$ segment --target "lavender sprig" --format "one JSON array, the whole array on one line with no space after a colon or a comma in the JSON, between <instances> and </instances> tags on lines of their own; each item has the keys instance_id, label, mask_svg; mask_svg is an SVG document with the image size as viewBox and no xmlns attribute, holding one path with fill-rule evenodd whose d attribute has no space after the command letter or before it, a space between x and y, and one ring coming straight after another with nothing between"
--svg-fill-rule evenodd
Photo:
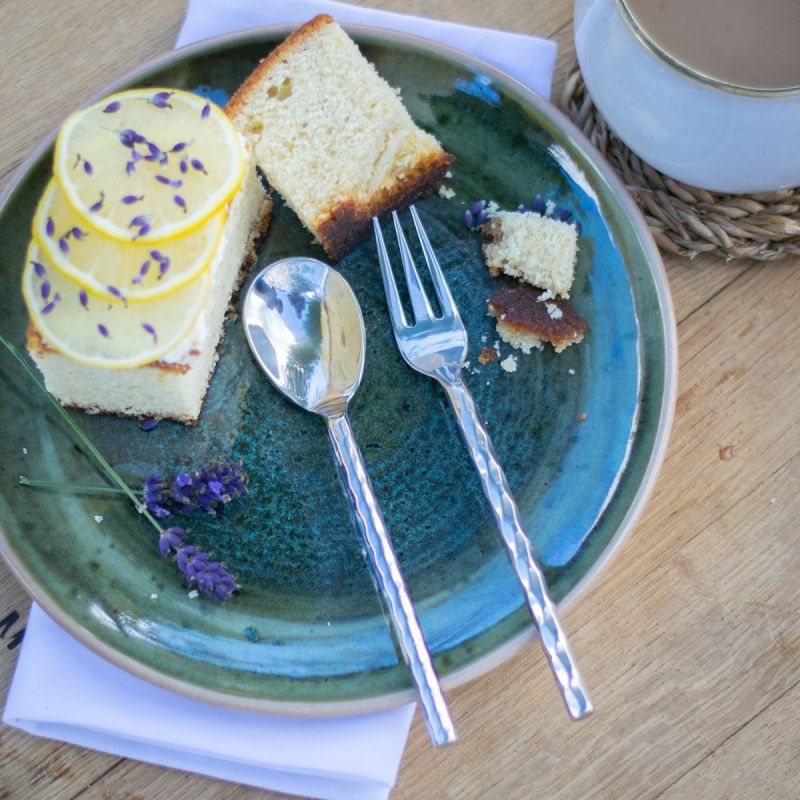
<instances>
[{"instance_id":1,"label":"lavender sprig","mask_svg":"<svg viewBox=\"0 0 800 800\"><path fill-rule=\"evenodd\" d=\"M182 545L186 532L182 529L163 529L156 518L113 468L70 415L48 391L35 371L15 346L0 334L0 345L6 348L31 379L41 390L50 403L89 454L94 458L110 480L117 487L94 487L94 489L107 489L125 494L131 501L136 509L155 529L159 535L159 546L163 553L162 537L167 536L167 542L174 541L176 545ZM183 557L184 566L178 565L185 576L188 583L210 598L219 601L223 601L239 588L233 577L221 563L210 561L208 554L203 554L204 558L197 561L199 556L190 552ZM35 483L26 479L22 485L32 485ZM175 548L170 544L167 555ZM187 573L187 565L192 565L191 570Z\"/></svg>"}]
</instances>

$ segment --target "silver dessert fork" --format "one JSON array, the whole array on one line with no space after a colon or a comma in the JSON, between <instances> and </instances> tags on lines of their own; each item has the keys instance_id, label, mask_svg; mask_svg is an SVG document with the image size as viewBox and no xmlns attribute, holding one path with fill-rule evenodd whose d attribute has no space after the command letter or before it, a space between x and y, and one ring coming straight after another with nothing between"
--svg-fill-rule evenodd
<instances>
[{"instance_id":1,"label":"silver dessert fork","mask_svg":"<svg viewBox=\"0 0 800 800\"><path fill-rule=\"evenodd\" d=\"M542 572L535 559L503 470L495 455L488 433L478 414L472 395L462 379L462 366L467 354L467 334L435 254L415 208L411 206L410 211L443 315L435 317L416 268L396 211L392 215L414 319L410 325L405 316L378 219L373 217L373 225L382 275L395 337L402 356L413 369L438 381L444 389L453 407L472 459L481 479L503 541L539 633L540 641L569 713L573 719L581 719L593 712L593 705L561 625Z\"/></svg>"}]
</instances>

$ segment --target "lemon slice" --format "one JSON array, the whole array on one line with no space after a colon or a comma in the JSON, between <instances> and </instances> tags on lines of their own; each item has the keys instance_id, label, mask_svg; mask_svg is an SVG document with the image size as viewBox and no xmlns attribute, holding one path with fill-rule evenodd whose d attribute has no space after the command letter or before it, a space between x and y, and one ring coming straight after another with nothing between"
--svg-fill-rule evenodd
<instances>
[{"instance_id":1,"label":"lemon slice","mask_svg":"<svg viewBox=\"0 0 800 800\"><path fill-rule=\"evenodd\" d=\"M171 294L198 276L209 264L216 251L227 216L227 210L219 211L194 233L160 244L125 243L110 238L88 225L74 212L55 180L51 180L44 192L34 216L33 233L39 245L53 265L66 276L95 295L113 300L123 298L130 302L146 301Z\"/></svg>"},{"instance_id":2,"label":"lemon slice","mask_svg":"<svg viewBox=\"0 0 800 800\"><path fill-rule=\"evenodd\" d=\"M85 365L109 369L133 368L155 361L175 348L187 336L204 306L211 286L211 272L205 270L198 279L166 297L144 303L111 302L90 296L86 291L59 272L34 240L29 246L22 278L22 291L33 324L47 344L69 359Z\"/></svg>"},{"instance_id":3,"label":"lemon slice","mask_svg":"<svg viewBox=\"0 0 800 800\"><path fill-rule=\"evenodd\" d=\"M113 239L153 243L171 239L197 228L231 199L243 180L245 164L244 146L233 124L217 106L190 92L156 88L120 92L73 114L65 122L56 141L53 171L66 197L78 215Z\"/></svg>"}]
</instances>

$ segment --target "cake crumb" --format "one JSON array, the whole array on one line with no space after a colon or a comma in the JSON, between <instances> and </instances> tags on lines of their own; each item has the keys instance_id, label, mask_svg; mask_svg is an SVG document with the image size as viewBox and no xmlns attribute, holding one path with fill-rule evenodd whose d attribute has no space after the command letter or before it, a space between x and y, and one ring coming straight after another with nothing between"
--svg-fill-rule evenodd
<instances>
[{"instance_id":1,"label":"cake crumb","mask_svg":"<svg viewBox=\"0 0 800 800\"><path fill-rule=\"evenodd\" d=\"M493 362L498 360L498 353L492 348L488 347L484 347L480 352L477 358L478 363L483 365L487 363Z\"/></svg>"},{"instance_id":2,"label":"cake crumb","mask_svg":"<svg viewBox=\"0 0 800 800\"><path fill-rule=\"evenodd\" d=\"M571 375L575 375L575 370L572 368L571 367L568 371L569 374Z\"/></svg>"},{"instance_id":3,"label":"cake crumb","mask_svg":"<svg viewBox=\"0 0 800 800\"><path fill-rule=\"evenodd\" d=\"M467 360L463 363L462 368L465 369L469 369L471 365L471 361Z\"/></svg>"},{"instance_id":4,"label":"cake crumb","mask_svg":"<svg viewBox=\"0 0 800 800\"><path fill-rule=\"evenodd\" d=\"M195 599L200 596L198 590L194 589L188 593L188 597L191 599Z\"/></svg>"},{"instance_id":5,"label":"cake crumb","mask_svg":"<svg viewBox=\"0 0 800 800\"><path fill-rule=\"evenodd\" d=\"M772 497L769 502L770 504L774 504L777 502L777 498L776 497Z\"/></svg>"},{"instance_id":6,"label":"cake crumb","mask_svg":"<svg viewBox=\"0 0 800 800\"><path fill-rule=\"evenodd\" d=\"M104 519L103 515L94 515L94 520L97 524L102 523Z\"/></svg>"},{"instance_id":7,"label":"cake crumb","mask_svg":"<svg viewBox=\"0 0 800 800\"><path fill-rule=\"evenodd\" d=\"M726 445L719 448L719 459L723 461L729 461L735 457L735 450L733 445Z\"/></svg>"},{"instance_id":8,"label":"cake crumb","mask_svg":"<svg viewBox=\"0 0 800 800\"><path fill-rule=\"evenodd\" d=\"M23 455L27 455L28 453L28 451L26 447L22 447L22 453Z\"/></svg>"},{"instance_id":9,"label":"cake crumb","mask_svg":"<svg viewBox=\"0 0 800 800\"><path fill-rule=\"evenodd\" d=\"M455 195L455 191L450 187L443 185L439 188L438 192L441 197L445 199L452 199Z\"/></svg>"},{"instance_id":10,"label":"cake crumb","mask_svg":"<svg viewBox=\"0 0 800 800\"><path fill-rule=\"evenodd\" d=\"M577 420L578 422L582 422L586 420L588 415L584 412L577 416Z\"/></svg>"},{"instance_id":11,"label":"cake crumb","mask_svg":"<svg viewBox=\"0 0 800 800\"><path fill-rule=\"evenodd\" d=\"M549 316L553 319L561 319L563 316L563 311L556 305L554 303L546 302L545 307ZM503 318L501 315L501 319Z\"/></svg>"},{"instance_id":12,"label":"cake crumb","mask_svg":"<svg viewBox=\"0 0 800 800\"><path fill-rule=\"evenodd\" d=\"M150 598L151 599L153 600L158 599L158 594L156 593L151 593Z\"/></svg>"},{"instance_id":13,"label":"cake crumb","mask_svg":"<svg viewBox=\"0 0 800 800\"><path fill-rule=\"evenodd\" d=\"M500 365L503 370L509 373L514 373L517 369L517 359L513 354L509 354L505 359L500 362Z\"/></svg>"},{"instance_id":14,"label":"cake crumb","mask_svg":"<svg viewBox=\"0 0 800 800\"><path fill-rule=\"evenodd\" d=\"M452 178L453 176L452 172L451 170L447 170L445 173L445 178Z\"/></svg>"},{"instance_id":15,"label":"cake crumb","mask_svg":"<svg viewBox=\"0 0 800 800\"><path fill-rule=\"evenodd\" d=\"M482 334L481 337L481 343L485 344L487 342L488 338L487 334Z\"/></svg>"}]
</instances>

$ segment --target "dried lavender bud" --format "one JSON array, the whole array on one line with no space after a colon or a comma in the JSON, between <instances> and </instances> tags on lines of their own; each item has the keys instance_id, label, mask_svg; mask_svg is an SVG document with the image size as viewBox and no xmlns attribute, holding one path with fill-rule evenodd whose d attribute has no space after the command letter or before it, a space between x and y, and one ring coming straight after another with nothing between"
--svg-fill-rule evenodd
<instances>
[{"instance_id":1,"label":"dried lavender bud","mask_svg":"<svg viewBox=\"0 0 800 800\"><path fill-rule=\"evenodd\" d=\"M467 210L464 215L464 223L468 228L472 228L474 225L474 218L472 212L469 210Z\"/></svg>"},{"instance_id":2,"label":"dried lavender bud","mask_svg":"<svg viewBox=\"0 0 800 800\"><path fill-rule=\"evenodd\" d=\"M81 289L79 293L79 299L81 306L88 310L88 295L85 290Z\"/></svg>"},{"instance_id":3,"label":"dried lavender bud","mask_svg":"<svg viewBox=\"0 0 800 800\"><path fill-rule=\"evenodd\" d=\"M159 422L158 418L152 417L148 417L140 421L140 429L146 432L153 430L158 426Z\"/></svg>"},{"instance_id":4,"label":"dried lavender bud","mask_svg":"<svg viewBox=\"0 0 800 800\"><path fill-rule=\"evenodd\" d=\"M218 508L246 494L245 480L241 471L241 462L227 465L215 465L196 472L192 475L185 473L178 474L172 484L172 497L185 514L199 508L212 515L216 514Z\"/></svg>"},{"instance_id":5,"label":"dried lavender bud","mask_svg":"<svg viewBox=\"0 0 800 800\"><path fill-rule=\"evenodd\" d=\"M77 227L73 227L70 232L73 238L79 241L86 237L88 233Z\"/></svg>"},{"instance_id":6,"label":"dried lavender bud","mask_svg":"<svg viewBox=\"0 0 800 800\"><path fill-rule=\"evenodd\" d=\"M46 315L52 312L61 299L60 293L56 293L51 301L44 306L41 313Z\"/></svg>"},{"instance_id":7,"label":"dried lavender bud","mask_svg":"<svg viewBox=\"0 0 800 800\"><path fill-rule=\"evenodd\" d=\"M485 210L481 210L478 215L476 219L476 224L479 226L485 224L488 220L488 215Z\"/></svg>"},{"instance_id":8,"label":"dried lavender bud","mask_svg":"<svg viewBox=\"0 0 800 800\"><path fill-rule=\"evenodd\" d=\"M49 282L45 280L41 285L40 290L41 295L43 300L47 300L50 294L51 286Z\"/></svg>"},{"instance_id":9,"label":"dried lavender bud","mask_svg":"<svg viewBox=\"0 0 800 800\"><path fill-rule=\"evenodd\" d=\"M53 219L49 216L46 222L46 233L49 237L53 237L55 232L55 227Z\"/></svg>"},{"instance_id":10,"label":"dried lavender bud","mask_svg":"<svg viewBox=\"0 0 800 800\"><path fill-rule=\"evenodd\" d=\"M132 218L128 227L141 227L145 226L148 222L148 217L143 215Z\"/></svg>"},{"instance_id":11,"label":"dried lavender bud","mask_svg":"<svg viewBox=\"0 0 800 800\"><path fill-rule=\"evenodd\" d=\"M104 324L100 323L97 327L100 334L105 338L109 338L110 334L107 328Z\"/></svg>"},{"instance_id":12,"label":"dried lavender bud","mask_svg":"<svg viewBox=\"0 0 800 800\"><path fill-rule=\"evenodd\" d=\"M160 280L168 271L170 267L170 258L164 258L159 261L159 274L158 279Z\"/></svg>"},{"instance_id":13,"label":"dried lavender bud","mask_svg":"<svg viewBox=\"0 0 800 800\"><path fill-rule=\"evenodd\" d=\"M105 195L101 190L99 199L93 205L89 207L89 213L95 213L100 211L103 206Z\"/></svg>"},{"instance_id":14,"label":"dried lavender bud","mask_svg":"<svg viewBox=\"0 0 800 800\"><path fill-rule=\"evenodd\" d=\"M186 531L182 528L174 526L162 531L159 540L159 548L162 555L166 556L173 552L178 552L182 546Z\"/></svg>"},{"instance_id":15,"label":"dried lavender bud","mask_svg":"<svg viewBox=\"0 0 800 800\"><path fill-rule=\"evenodd\" d=\"M70 250L66 235L59 238L58 243L59 247L64 254L69 254Z\"/></svg>"},{"instance_id":16,"label":"dried lavender bud","mask_svg":"<svg viewBox=\"0 0 800 800\"><path fill-rule=\"evenodd\" d=\"M141 266L138 275L131 282L137 285L140 284L148 272L151 264L150 260L146 260Z\"/></svg>"},{"instance_id":17,"label":"dried lavender bud","mask_svg":"<svg viewBox=\"0 0 800 800\"><path fill-rule=\"evenodd\" d=\"M126 205L130 205L140 201L144 199L144 195L139 196L133 195L126 195L121 198L121 202Z\"/></svg>"},{"instance_id":18,"label":"dried lavender bud","mask_svg":"<svg viewBox=\"0 0 800 800\"><path fill-rule=\"evenodd\" d=\"M567 222L571 219L573 215L571 210L567 209L561 209L557 215L557 219L562 222Z\"/></svg>"},{"instance_id":19,"label":"dried lavender bud","mask_svg":"<svg viewBox=\"0 0 800 800\"><path fill-rule=\"evenodd\" d=\"M168 485L161 480L158 472L153 472L146 479L143 491L142 500L149 512L157 518L161 519L171 515L169 510L163 506L168 501L169 497Z\"/></svg>"},{"instance_id":20,"label":"dried lavender bud","mask_svg":"<svg viewBox=\"0 0 800 800\"><path fill-rule=\"evenodd\" d=\"M204 119L208 118L209 115L211 110L210 103L206 102L201 112L201 118Z\"/></svg>"},{"instance_id":21,"label":"dried lavender bud","mask_svg":"<svg viewBox=\"0 0 800 800\"><path fill-rule=\"evenodd\" d=\"M211 561L209 554L192 545L186 545L178 550L176 560L179 568L184 574L189 585L194 586L201 592L212 599L223 601L232 595L239 587L234 578L220 562Z\"/></svg>"},{"instance_id":22,"label":"dried lavender bud","mask_svg":"<svg viewBox=\"0 0 800 800\"><path fill-rule=\"evenodd\" d=\"M158 337L155 328L151 324L144 322L146 323L142 323L142 328L153 337L154 343L158 343Z\"/></svg>"},{"instance_id":23,"label":"dried lavender bud","mask_svg":"<svg viewBox=\"0 0 800 800\"><path fill-rule=\"evenodd\" d=\"M184 214L186 211L186 203L185 199L181 196L177 194L173 195L173 199L174 203L184 210Z\"/></svg>"},{"instance_id":24,"label":"dried lavender bud","mask_svg":"<svg viewBox=\"0 0 800 800\"><path fill-rule=\"evenodd\" d=\"M199 159L193 158L190 162L192 167L197 171L200 171L207 175L207 173L203 164Z\"/></svg>"},{"instance_id":25,"label":"dried lavender bud","mask_svg":"<svg viewBox=\"0 0 800 800\"><path fill-rule=\"evenodd\" d=\"M159 174L154 177L160 183L176 188L182 185L183 181L179 179L171 179L163 175Z\"/></svg>"},{"instance_id":26,"label":"dried lavender bud","mask_svg":"<svg viewBox=\"0 0 800 800\"><path fill-rule=\"evenodd\" d=\"M182 159L179 164L179 168L181 173L183 174L187 173L188 169L188 165L186 159Z\"/></svg>"},{"instance_id":27,"label":"dried lavender bud","mask_svg":"<svg viewBox=\"0 0 800 800\"><path fill-rule=\"evenodd\" d=\"M103 113L114 113L120 109L122 105L120 101L113 101L104 107Z\"/></svg>"},{"instance_id":28,"label":"dried lavender bud","mask_svg":"<svg viewBox=\"0 0 800 800\"><path fill-rule=\"evenodd\" d=\"M112 285L107 285L107 289L110 294L115 297L122 302L127 305L127 300L118 288Z\"/></svg>"},{"instance_id":29,"label":"dried lavender bud","mask_svg":"<svg viewBox=\"0 0 800 800\"><path fill-rule=\"evenodd\" d=\"M172 108L168 101L174 92L164 91L156 93L152 98L150 102L157 108Z\"/></svg>"},{"instance_id":30,"label":"dried lavender bud","mask_svg":"<svg viewBox=\"0 0 800 800\"><path fill-rule=\"evenodd\" d=\"M148 224L144 224L139 230L134 239L147 235L151 229L151 226Z\"/></svg>"},{"instance_id":31,"label":"dried lavender bud","mask_svg":"<svg viewBox=\"0 0 800 800\"><path fill-rule=\"evenodd\" d=\"M175 153L181 152L188 146L189 142L179 142L171 148L170 152Z\"/></svg>"},{"instance_id":32,"label":"dried lavender bud","mask_svg":"<svg viewBox=\"0 0 800 800\"><path fill-rule=\"evenodd\" d=\"M86 174L91 176L93 173L93 168L91 164L88 160L84 160L83 165L83 169Z\"/></svg>"},{"instance_id":33,"label":"dried lavender bud","mask_svg":"<svg viewBox=\"0 0 800 800\"><path fill-rule=\"evenodd\" d=\"M135 166L133 161L128 161L126 164L126 174L129 176L133 175L135 171Z\"/></svg>"},{"instance_id":34,"label":"dried lavender bud","mask_svg":"<svg viewBox=\"0 0 800 800\"><path fill-rule=\"evenodd\" d=\"M39 262L32 261L30 262L34 269L35 273L37 277L41 278L45 277L46 273L45 267Z\"/></svg>"},{"instance_id":35,"label":"dried lavender bud","mask_svg":"<svg viewBox=\"0 0 800 800\"><path fill-rule=\"evenodd\" d=\"M472 206L470 210L473 217L477 217L486 207L486 200L477 200Z\"/></svg>"},{"instance_id":36,"label":"dried lavender bud","mask_svg":"<svg viewBox=\"0 0 800 800\"><path fill-rule=\"evenodd\" d=\"M537 194L534 198L531 208L532 211L540 215L544 214L546 207L545 201L541 195Z\"/></svg>"}]
</instances>

